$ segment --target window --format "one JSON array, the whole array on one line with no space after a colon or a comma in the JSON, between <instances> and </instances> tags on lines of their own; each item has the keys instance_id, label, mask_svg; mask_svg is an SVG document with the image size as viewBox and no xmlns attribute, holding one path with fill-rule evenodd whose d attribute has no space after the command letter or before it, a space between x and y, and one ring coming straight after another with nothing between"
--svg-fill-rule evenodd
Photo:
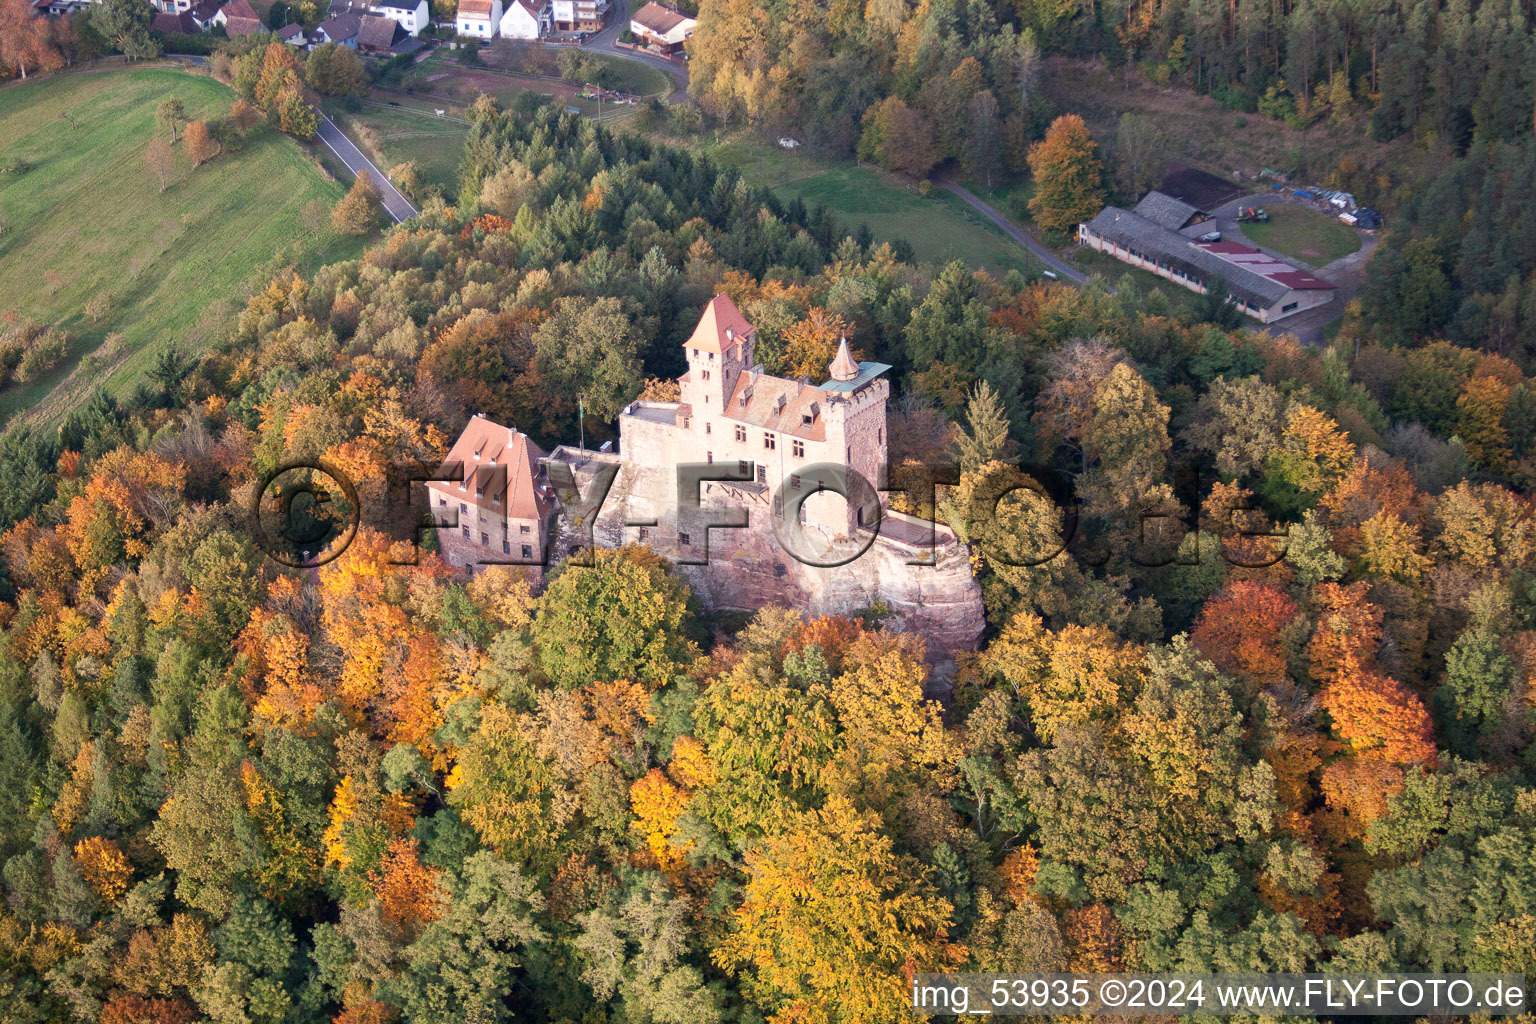
<instances>
[{"instance_id":1,"label":"window","mask_svg":"<svg viewBox=\"0 0 1536 1024\"><path fill-rule=\"evenodd\" d=\"M461 527L461 533L464 540L470 540L470 528L466 525Z\"/></svg>"},{"instance_id":2,"label":"window","mask_svg":"<svg viewBox=\"0 0 1536 1024\"><path fill-rule=\"evenodd\" d=\"M706 462L712 465L713 461L713 452L706 452Z\"/></svg>"},{"instance_id":3,"label":"window","mask_svg":"<svg viewBox=\"0 0 1536 1024\"><path fill-rule=\"evenodd\" d=\"M445 497L439 496L438 502L439 506L446 506L447 502Z\"/></svg>"},{"instance_id":4,"label":"window","mask_svg":"<svg viewBox=\"0 0 1536 1024\"><path fill-rule=\"evenodd\" d=\"M712 424L706 421L705 427L705 431L706 435L712 435Z\"/></svg>"},{"instance_id":5,"label":"window","mask_svg":"<svg viewBox=\"0 0 1536 1024\"><path fill-rule=\"evenodd\" d=\"M747 434L745 426L737 425L734 430L736 442L745 442Z\"/></svg>"},{"instance_id":6,"label":"window","mask_svg":"<svg viewBox=\"0 0 1536 1024\"><path fill-rule=\"evenodd\" d=\"M748 462L745 460L738 460L737 465L737 471L738 475L743 477L748 476L749 472Z\"/></svg>"},{"instance_id":7,"label":"window","mask_svg":"<svg viewBox=\"0 0 1536 1024\"><path fill-rule=\"evenodd\" d=\"M805 450L803 442L795 439L792 443L792 455L797 458L803 458L805 455Z\"/></svg>"},{"instance_id":8,"label":"window","mask_svg":"<svg viewBox=\"0 0 1536 1024\"><path fill-rule=\"evenodd\" d=\"M680 545L687 546L691 546L691 541L688 533L684 532L678 532L678 541Z\"/></svg>"},{"instance_id":9,"label":"window","mask_svg":"<svg viewBox=\"0 0 1536 1024\"><path fill-rule=\"evenodd\" d=\"M757 468L757 483L766 483L766 466L760 465Z\"/></svg>"},{"instance_id":10,"label":"window","mask_svg":"<svg viewBox=\"0 0 1536 1024\"><path fill-rule=\"evenodd\" d=\"M799 523L803 525L807 522L807 511L806 506L803 502L799 508L799 513L798 515Z\"/></svg>"},{"instance_id":11,"label":"window","mask_svg":"<svg viewBox=\"0 0 1536 1024\"><path fill-rule=\"evenodd\" d=\"M851 465L852 459L852 450L850 445L846 449L846 454L845 463Z\"/></svg>"},{"instance_id":12,"label":"window","mask_svg":"<svg viewBox=\"0 0 1536 1024\"><path fill-rule=\"evenodd\" d=\"M525 544L521 546L521 557L525 559L532 559L532 546Z\"/></svg>"},{"instance_id":13,"label":"window","mask_svg":"<svg viewBox=\"0 0 1536 1024\"><path fill-rule=\"evenodd\" d=\"M792 489L799 490L801 485L799 474L792 474L790 478L790 484Z\"/></svg>"},{"instance_id":14,"label":"window","mask_svg":"<svg viewBox=\"0 0 1536 1024\"><path fill-rule=\"evenodd\" d=\"M484 546L488 545L489 541L488 535L484 532L480 532L480 545Z\"/></svg>"},{"instance_id":15,"label":"window","mask_svg":"<svg viewBox=\"0 0 1536 1024\"><path fill-rule=\"evenodd\" d=\"M1293 302L1282 306L1282 313L1288 312L1295 309L1299 304L1299 302Z\"/></svg>"},{"instance_id":16,"label":"window","mask_svg":"<svg viewBox=\"0 0 1536 1024\"><path fill-rule=\"evenodd\" d=\"M507 540L503 539L502 544L502 554L510 554L510 544Z\"/></svg>"},{"instance_id":17,"label":"window","mask_svg":"<svg viewBox=\"0 0 1536 1024\"><path fill-rule=\"evenodd\" d=\"M530 526L526 524L520 524L519 529L519 533L526 535L530 533Z\"/></svg>"},{"instance_id":18,"label":"window","mask_svg":"<svg viewBox=\"0 0 1536 1024\"><path fill-rule=\"evenodd\" d=\"M884 444L883 431L883 427L881 428L877 428L877 444Z\"/></svg>"},{"instance_id":19,"label":"window","mask_svg":"<svg viewBox=\"0 0 1536 1024\"><path fill-rule=\"evenodd\" d=\"M765 432L763 440L764 448L768 450L776 450L776 437L771 433Z\"/></svg>"},{"instance_id":20,"label":"window","mask_svg":"<svg viewBox=\"0 0 1536 1024\"><path fill-rule=\"evenodd\" d=\"M773 512L776 517L782 518L783 514L783 502L782 495L775 495L773 503Z\"/></svg>"},{"instance_id":21,"label":"window","mask_svg":"<svg viewBox=\"0 0 1536 1024\"><path fill-rule=\"evenodd\" d=\"M649 529L646 527L640 527L638 531L638 540L643 543L648 541L649 537Z\"/></svg>"},{"instance_id":22,"label":"window","mask_svg":"<svg viewBox=\"0 0 1536 1024\"><path fill-rule=\"evenodd\" d=\"M467 504L461 502L459 505L459 511L460 515L467 515Z\"/></svg>"},{"instance_id":23,"label":"window","mask_svg":"<svg viewBox=\"0 0 1536 1024\"><path fill-rule=\"evenodd\" d=\"M709 380L711 376L711 372L707 369L702 371L702 380Z\"/></svg>"},{"instance_id":24,"label":"window","mask_svg":"<svg viewBox=\"0 0 1536 1024\"><path fill-rule=\"evenodd\" d=\"M501 497L498 493L498 495L493 495L492 500L493 507L494 506L500 507L501 503Z\"/></svg>"}]
</instances>

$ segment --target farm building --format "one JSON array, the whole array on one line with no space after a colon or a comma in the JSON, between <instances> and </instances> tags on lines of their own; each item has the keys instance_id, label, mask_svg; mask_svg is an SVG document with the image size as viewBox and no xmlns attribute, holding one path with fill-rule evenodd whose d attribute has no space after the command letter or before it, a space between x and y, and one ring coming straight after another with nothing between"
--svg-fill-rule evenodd
<instances>
[{"instance_id":1,"label":"farm building","mask_svg":"<svg viewBox=\"0 0 1536 1024\"><path fill-rule=\"evenodd\" d=\"M1265 324L1333 300L1334 285L1290 264L1245 245L1226 241L1203 243L1136 212L1108 206L1092 220L1079 226L1078 240L1089 247L1204 295L1215 278L1225 280L1231 301L1247 315ZM1160 212L1166 224L1180 211L1157 202L1147 212ZM1200 231L1199 220L1182 225L1191 235Z\"/></svg>"}]
</instances>

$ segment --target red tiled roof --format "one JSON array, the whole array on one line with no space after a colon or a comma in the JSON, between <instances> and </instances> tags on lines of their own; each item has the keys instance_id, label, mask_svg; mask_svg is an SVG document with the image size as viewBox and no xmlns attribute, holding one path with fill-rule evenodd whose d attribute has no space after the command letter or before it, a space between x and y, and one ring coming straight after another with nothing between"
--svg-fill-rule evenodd
<instances>
[{"instance_id":1,"label":"red tiled roof","mask_svg":"<svg viewBox=\"0 0 1536 1024\"><path fill-rule=\"evenodd\" d=\"M685 347L722 354L756 329L747 321L729 297L723 293L715 296L706 307L702 316Z\"/></svg>"},{"instance_id":2,"label":"red tiled roof","mask_svg":"<svg viewBox=\"0 0 1536 1024\"><path fill-rule=\"evenodd\" d=\"M491 19L493 8L492 0L460 0L457 10L457 17L467 17L475 19Z\"/></svg>"},{"instance_id":3,"label":"red tiled roof","mask_svg":"<svg viewBox=\"0 0 1536 1024\"><path fill-rule=\"evenodd\" d=\"M726 418L813 441L825 441L825 412L829 397L827 393L815 387L792 380L745 371L737 375L734 390L721 411Z\"/></svg>"},{"instance_id":4,"label":"red tiled roof","mask_svg":"<svg viewBox=\"0 0 1536 1024\"><path fill-rule=\"evenodd\" d=\"M555 508L554 495L547 483L540 478L540 460L546 455L527 435L496 423L481 415L470 420L445 459L444 468L456 463L462 466L465 486L461 489L458 483L444 484L450 494L512 519L540 520Z\"/></svg>"}]
</instances>

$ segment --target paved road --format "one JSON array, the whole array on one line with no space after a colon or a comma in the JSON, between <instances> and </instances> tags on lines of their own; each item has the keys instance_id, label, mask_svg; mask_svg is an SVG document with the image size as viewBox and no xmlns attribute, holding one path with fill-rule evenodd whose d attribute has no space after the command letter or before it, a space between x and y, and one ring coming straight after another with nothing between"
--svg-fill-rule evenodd
<instances>
[{"instance_id":1,"label":"paved road","mask_svg":"<svg viewBox=\"0 0 1536 1024\"><path fill-rule=\"evenodd\" d=\"M607 25L601 30L591 35L580 44L581 49L599 52L647 64L664 72L671 80L674 88L666 101L671 104L679 103L686 99L689 82L687 63L621 47L616 45L619 33L630 25L629 0L614 0Z\"/></svg>"},{"instance_id":2,"label":"paved road","mask_svg":"<svg viewBox=\"0 0 1536 1024\"><path fill-rule=\"evenodd\" d=\"M371 174L380 193L383 207L396 223L418 215L419 211L403 196L389 180L334 123L329 117L322 113L317 137L355 174L366 172Z\"/></svg>"},{"instance_id":3,"label":"paved road","mask_svg":"<svg viewBox=\"0 0 1536 1024\"><path fill-rule=\"evenodd\" d=\"M939 177L934 180L941 187L955 195L1001 229L1011 238L1025 248L1061 278L1080 284L1086 280L1086 275L1064 262L1046 247L1021 230L998 211L953 180L945 177Z\"/></svg>"}]
</instances>

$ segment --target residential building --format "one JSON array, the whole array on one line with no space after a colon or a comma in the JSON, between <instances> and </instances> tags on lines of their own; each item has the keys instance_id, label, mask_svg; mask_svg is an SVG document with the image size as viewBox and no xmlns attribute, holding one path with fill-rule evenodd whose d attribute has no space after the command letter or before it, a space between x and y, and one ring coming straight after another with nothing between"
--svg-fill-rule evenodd
<instances>
[{"instance_id":1,"label":"residential building","mask_svg":"<svg viewBox=\"0 0 1536 1024\"><path fill-rule=\"evenodd\" d=\"M390 54L396 42L409 38L403 27L397 22L389 18L373 15L364 15L359 18L360 24L356 37L357 49L362 53L375 55Z\"/></svg>"},{"instance_id":2,"label":"residential building","mask_svg":"<svg viewBox=\"0 0 1536 1024\"><path fill-rule=\"evenodd\" d=\"M288 24L277 30L274 34L275 38L297 48L304 48L309 41L300 24Z\"/></svg>"},{"instance_id":3,"label":"residential building","mask_svg":"<svg viewBox=\"0 0 1536 1024\"><path fill-rule=\"evenodd\" d=\"M667 55L676 54L682 50L686 41L693 33L697 25L696 20L667 5L652 0L632 15L630 29L637 40L651 49Z\"/></svg>"},{"instance_id":4,"label":"residential building","mask_svg":"<svg viewBox=\"0 0 1536 1024\"><path fill-rule=\"evenodd\" d=\"M334 42L352 49L358 49L358 34L362 24L362 15L349 11L335 15L317 26L313 39L316 45Z\"/></svg>"},{"instance_id":5,"label":"residential building","mask_svg":"<svg viewBox=\"0 0 1536 1024\"><path fill-rule=\"evenodd\" d=\"M371 13L397 22L405 32L414 37L418 35L429 24L430 16L427 0L380 0L369 7Z\"/></svg>"},{"instance_id":6,"label":"residential building","mask_svg":"<svg viewBox=\"0 0 1536 1024\"><path fill-rule=\"evenodd\" d=\"M222 8L212 17L211 25L223 25L228 36L232 38L257 34L267 31L265 24L246 0L233 0Z\"/></svg>"},{"instance_id":7,"label":"residential building","mask_svg":"<svg viewBox=\"0 0 1536 1024\"><path fill-rule=\"evenodd\" d=\"M200 0L190 8L190 12L195 22L201 30L206 31L212 27L215 18L222 6L222 0Z\"/></svg>"},{"instance_id":8,"label":"residential building","mask_svg":"<svg viewBox=\"0 0 1536 1024\"><path fill-rule=\"evenodd\" d=\"M555 28L560 31L585 32L596 32L605 26L610 10L609 0L552 0L553 18Z\"/></svg>"},{"instance_id":9,"label":"residential building","mask_svg":"<svg viewBox=\"0 0 1536 1024\"><path fill-rule=\"evenodd\" d=\"M1218 277L1226 283L1230 301L1249 316L1265 324L1332 301L1335 286L1308 271L1241 243L1226 241L1201 242L1198 237L1208 225L1184 213L1195 208L1166 196L1148 206L1149 195L1136 208L1151 216L1110 206L1078 228L1078 242L1130 265L1143 269L1203 295ZM1183 233L1165 226L1180 221Z\"/></svg>"},{"instance_id":10,"label":"residential building","mask_svg":"<svg viewBox=\"0 0 1536 1024\"><path fill-rule=\"evenodd\" d=\"M462 476L459 480L429 481L427 488L441 551L449 562L462 566L490 563L541 565L553 535L558 504L542 463L545 453L525 434L478 415L472 418L452 447L442 467L441 476Z\"/></svg>"},{"instance_id":11,"label":"residential building","mask_svg":"<svg viewBox=\"0 0 1536 1024\"><path fill-rule=\"evenodd\" d=\"M151 5L160 13L175 15L191 9L193 0L150 0ZM151 28L158 31L181 31L178 29L156 28L152 19Z\"/></svg>"},{"instance_id":12,"label":"residential building","mask_svg":"<svg viewBox=\"0 0 1536 1024\"><path fill-rule=\"evenodd\" d=\"M500 21L499 32L502 38L525 40L535 40L548 34L553 26L553 13L549 0L510 0Z\"/></svg>"},{"instance_id":13,"label":"residential building","mask_svg":"<svg viewBox=\"0 0 1536 1024\"><path fill-rule=\"evenodd\" d=\"M875 520L887 451L885 408L890 386L883 378L888 364L854 361L845 338L828 370L829 380L818 385L767 375L755 360L755 330L726 294L714 296L684 347L688 370L679 380L678 402L638 401L625 408L619 419L620 451L623 466L674 466L686 463L724 463L752 473L751 480L706 486L729 504L757 508L780 522L798 505L800 523L829 542L851 537ZM863 501L848 501L816 485L815 467L827 465L855 470L871 486ZM679 549L699 548L705 540L679 533L675 540ZM648 541L652 538L630 531L625 540Z\"/></svg>"},{"instance_id":14,"label":"residential building","mask_svg":"<svg viewBox=\"0 0 1536 1024\"><path fill-rule=\"evenodd\" d=\"M496 37L503 10L501 0L460 0L455 21L456 32L460 35L482 39L491 39Z\"/></svg>"}]
</instances>

